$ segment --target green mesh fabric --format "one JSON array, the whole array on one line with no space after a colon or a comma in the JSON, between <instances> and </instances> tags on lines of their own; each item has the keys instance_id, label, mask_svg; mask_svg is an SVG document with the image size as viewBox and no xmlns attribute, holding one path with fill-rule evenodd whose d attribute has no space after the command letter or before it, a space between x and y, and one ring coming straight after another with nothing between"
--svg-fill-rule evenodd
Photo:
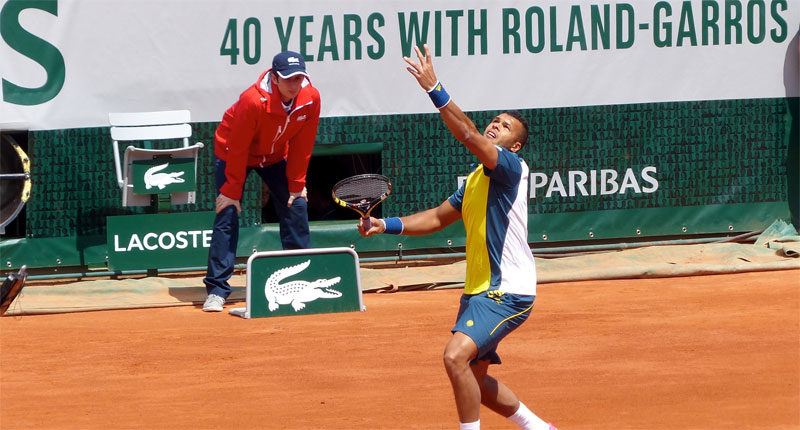
<instances>
[{"instance_id":1,"label":"green mesh fabric","mask_svg":"<svg viewBox=\"0 0 800 430\"><path fill-rule=\"evenodd\" d=\"M551 214L616 209L635 209L785 201L787 197L787 156L791 120L787 112L787 98L770 99L679 102L521 110L530 123L531 139L521 153L533 172L566 174L571 170L585 171L613 168L622 174L628 167L638 172L645 166L656 166L659 191L652 193L562 197L557 194L531 199L530 213ZM105 234L106 216L145 213L151 208L122 208L121 191L116 183L109 127L91 128L30 132L28 150L32 163L33 194L27 204L26 233L30 238ZM383 203L385 213L406 214L438 205L456 189L456 177L467 175L476 159L457 143L436 113L322 118L316 145L339 145L382 142L382 173L393 181L393 196ZM213 137L217 122L194 123L192 141L204 142L198 165L197 204L173 207L174 211L212 210L215 193L212 176ZM244 227L261 224L260 180L252 173L246 183L239 223ZM501 111L468 112L480 130Z\"/></svg>"}]
</instances>

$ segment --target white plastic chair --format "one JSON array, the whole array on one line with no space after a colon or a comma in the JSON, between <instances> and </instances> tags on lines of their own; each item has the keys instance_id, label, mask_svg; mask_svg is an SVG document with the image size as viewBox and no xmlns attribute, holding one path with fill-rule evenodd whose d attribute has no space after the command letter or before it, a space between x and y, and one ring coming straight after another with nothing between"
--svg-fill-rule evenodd
<instances>
[{"instance_id":1,"label":"white plastic chair","mask_svg":"<svg viewBox=\"0 0 800 430\"><path fill-rule=\"evenodd\" d=\"M173 158L193 158L195 162L195 172L193 173L196 179L197 161L199 151L204 145L200 141L190 146L189 141L192 132L190 124L190 112L187 110L138 112L130 113L109 113L110 130L113 143L114 160L118 185L123 190L122 199L123 206L147 206L151 204L151 194L134 194L132 178L132 162L139 160L150 160L157 156L169 156ZM136 147L133 143L139 141L165 140L163 139L182 140L182 146L171 149L149 149ZM196 191L171 193L171 201L172 205L185 204L195 203ZM127 142L131 144L125 148L123 163L120 162L119 142Z\"/></svg>"}]
</instances>

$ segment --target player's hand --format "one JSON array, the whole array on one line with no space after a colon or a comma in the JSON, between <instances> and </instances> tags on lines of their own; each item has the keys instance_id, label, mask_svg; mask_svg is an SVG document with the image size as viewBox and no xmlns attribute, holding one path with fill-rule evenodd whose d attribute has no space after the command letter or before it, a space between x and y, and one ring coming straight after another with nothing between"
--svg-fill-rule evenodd
<instances>
[{"instance_id":1,"label":"player's hand","mask_svg":"<svg viewBox=\"0 0 800 430\"><path fill-rule=\"evenodd\" d=\"M384 232L386 228L384 221L381 219L370 217L371 226L369 229L365 229L365 219L363 218L359 219L358 229L359 233L363 236L366 237L370 236L374 234L380 234Z\"/></svg>"},{"instance_id":2,"label":"player's hand","mask_svg":"<svg viewBox=\"0 0 800 430\"><path fill-rule=\"evenodd\" d=\"M298 198L302 198L307 201L307 190L305 186L300 192L290 192L287 204L287 207L291 207L293 203L294 200Z\"/></svg>"},{"instance_id":3,"label":"player's hand","mask_svg":"<svg viewBox=\"0 0 800 430\"><path fill-rule=\"evenodd\" d=\"M219 194L216 199L215 206L215 212L218 214L225 208L232 205L237 209L237 213L240 213L242 209L241 208L240 201L232 199L222 194Z\"/></svg>"},{"instance_id":4,"label":"player's hand","mask_svg":"<svg viewBox=\"0 0 800 430\"><path fill-rule=\"evenodd\" d=\"M414 45L414 49L420 62L415 61L409 57L403 57L404 61L411 67L407 67L407 69L416 79L422 88L426 91L431 91L438 81L435 75L428 46L427 44L423 44L425 54L422 53L417 45Z\"/></svg>"}]
</instances>

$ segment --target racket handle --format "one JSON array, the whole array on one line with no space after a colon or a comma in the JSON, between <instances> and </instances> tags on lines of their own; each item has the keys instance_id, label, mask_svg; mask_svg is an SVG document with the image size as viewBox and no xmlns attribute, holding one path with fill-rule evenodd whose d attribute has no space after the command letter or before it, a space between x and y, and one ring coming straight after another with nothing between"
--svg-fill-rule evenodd
<instances>
[{"instance_id":1,"label":"racket handle","mask_svg":"<svg viewBox=\"0 0 800 430\"><path fill-rule=\"evenodd\" d=\"M363 220L364 231L366 232L372 227L371 218L370 216L367 216L362 218Z\"/></svg>"}]
</instances>

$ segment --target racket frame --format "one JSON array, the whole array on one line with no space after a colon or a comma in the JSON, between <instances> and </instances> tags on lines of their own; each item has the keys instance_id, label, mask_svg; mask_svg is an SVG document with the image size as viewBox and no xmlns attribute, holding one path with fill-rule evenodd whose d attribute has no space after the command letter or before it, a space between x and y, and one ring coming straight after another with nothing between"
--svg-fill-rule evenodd
<instances>
[{"instance_id":1,"label":"racket frame","mask_svg":"<svg viewBox=\"0 0 800 430\"><path fill-rule=\"evenodd\" d=\"M337 182L332 189L332 196L335 203L343 207L348 208L358 213L364 221L365 230L371 229L371 222L370 215L373 209L376 207L390 195L392 190L392 185L388 178L379 174L363 174L349 177ZM352 203L339 199L336 195L336 191L344 184L355 181L365 179L372 179L379 180L387 184L387 191L383 193L378 197L370 200L365 199L358 203Z\"/></svg>"}]
</instances>

